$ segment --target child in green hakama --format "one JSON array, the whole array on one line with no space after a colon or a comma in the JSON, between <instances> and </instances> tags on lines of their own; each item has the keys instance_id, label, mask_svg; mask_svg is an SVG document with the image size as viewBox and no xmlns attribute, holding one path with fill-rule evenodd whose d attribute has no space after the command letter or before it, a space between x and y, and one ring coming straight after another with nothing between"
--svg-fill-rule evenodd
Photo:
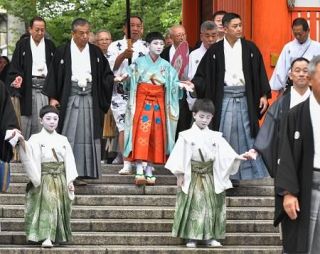
<instances>
[{"instance_id":1,"label":"child in green hakama","mask_svg":"<svg viewBox=\"0 0 320 254\"><path fill-rule=\"evenodd\" d=\"M57 109L49 105L43 107L40 111L40 122L43 127L40 133L32 135L28 141L25 141L22 135L19 139L20 143L19 151L24 168L30 181L27 186L25 217L26 235L28 241L41 242L43 247L53 247L52 242L59 243L71 241L71 230L70 221L72 200L74 199L74 189L73 182L78 175L76 168L74 156L70 145L66 137L55 132L59 119Z\"/></svg>"},{"instance_id":2,"label":"child in green hakama","mask_svg":"<svg viewBox=\"0 0 320 254\"><path fill-rule=\"evenodd\" d=\"M222 136L222 133L210 130L208 126L213 117L214 111L214 105L210 100L204 99L198 99L193 106L193 115L195 122L190 129L179 133L179 137L165 167L171 171L177 178L178 189L177 194L176 208L172 232L174 236L182 238L187 240L187 247L196 247L199 240L206 240L207 246L212 247L217 247L222 245L216 240L225 238L226 211L225 200L225 190L233 187L229 176L236 173L239 168L241 160L246 160L246 154L238 155Z\"/></svg>"}]
</instances>

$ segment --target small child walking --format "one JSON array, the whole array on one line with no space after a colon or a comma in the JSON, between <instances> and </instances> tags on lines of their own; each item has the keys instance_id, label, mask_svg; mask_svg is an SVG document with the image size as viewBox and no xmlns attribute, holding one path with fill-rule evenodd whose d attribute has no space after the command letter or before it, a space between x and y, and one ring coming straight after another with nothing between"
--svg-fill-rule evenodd
<instances>
[{"instance_id":1,"label":"small child walking","mask_svg":"<svg viewBox=\"0 0 320 254\"><path fill-rule=\"evenodd\" d=\"M190 129L179 133L179 137L175 145L165 166L168 169L177 177L177 183L178 189L177 193L176 208L172 232L173 236L182 238L188 241L186 246L194 249L201 240L206 240L207 247L218 247L222 244L217 240L225 238L226 218L225 190L233 187L229 176L236 173L239 168L241 160L246 160L246 154L238 155L222 136L222 133L210 130L208 126L213 117L215 108L211 100L205 99L197 99L192 109L193 113L194 123Z\"/></svg>"},{"instance_id":2,"label":"small child walking","mask_svg":"<svg viewBox=\"0 0 320 254\"><path fill-rule=\"evenodd\" d=\"M43 127L39 133L32 135L27 142L20 136L20 145L19 150L23 166L30 181L27 186L25 215L26 235L28 241L38 242L42 242L42 247L53 247L53 242L58 243L70 241L72 236L70 222L72 202L74 198L74 190L73 181L78 177L74 156L70 144L65 136L56 133L55 129L57 128L59 119L58 111L55 107L47 105L40 110L40 122Z\"/></svg>"}]
</instances>

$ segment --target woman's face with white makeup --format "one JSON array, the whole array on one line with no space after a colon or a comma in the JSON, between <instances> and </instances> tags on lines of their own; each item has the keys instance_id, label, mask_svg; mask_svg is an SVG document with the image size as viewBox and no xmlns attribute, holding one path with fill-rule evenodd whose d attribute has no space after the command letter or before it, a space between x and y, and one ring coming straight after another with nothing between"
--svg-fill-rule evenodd
<instances>
[{"instance_id":1,"label":"woman's face with white makeup","mask_svg":"<svg viewBox=\"0 0 320 254\"><path fill-rule=\"evenodd\" d=\"M165 45L163 40L159 39L155 39L154 41L153 39L149 45L149 50L150 54L157 56L159 56L162 52L164 48L164 44Z\"/></svg>"}]
</instances>

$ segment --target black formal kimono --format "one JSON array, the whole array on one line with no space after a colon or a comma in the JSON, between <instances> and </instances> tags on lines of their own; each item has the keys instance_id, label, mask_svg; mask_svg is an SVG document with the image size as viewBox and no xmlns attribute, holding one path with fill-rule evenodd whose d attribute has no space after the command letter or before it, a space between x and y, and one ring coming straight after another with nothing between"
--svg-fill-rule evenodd
<instances>
[{"instance_id":1,"label":"black formal kimono","mask_svg":"<svg viewBox=\"0 0 320 254\"><path fill-rule=\"evenodd\" d=\"M313 131L310 114L310 98L289 110L285 126L285 134L282 139L282 146L280 154L280 161L275 179L276 194L276 199L275 226L281 222L283 237L284 252L292 253L303 252L307 252L308 246L308 241L311 197L313 170L314 146ZM300 207L300 211L296 220L290 220L283 208L283 191L287 191L292 194L298 197Z\"/></svg>"},{"instance_id":2,"label":"black formal kimono","mask_svg":"<svg viewBox=\"0 0 320 254\"><path fill-rule=\"evenodd\" d=\"M271 105L266 114L263 124L260 129L254 143L253 148L261 155L271 177L275 176L278 163L279 153L281 149L281 139L284 135L283 131L283 126L288 112L290 108L291 95L290 88L284 92L284 94Z\"/></svg>"},{"instance_id":3,"label":"black formal kimono","mask_svg":"<svg viewBox=\"0 0 320 254\"><path fill-rule=\"evenodd\" d=\"M18 121L12 104L11 99L7 90L3 82L0 81L0 160L7 162L11 160L13 154L12 151L12 147L8 142L4 140L7 129L8 130L16 128L19 129Z\"/></svg>"},{"instance_id":4,"label":"black formal kimono","mask_svg":"<svg viewBox=\"0 0 320 254\"><path fill-rule=\"evenodd\" d=\"M210 127L214 130L219 131L221 117L222 105L224 94L225 63L224 48L224 40L221 40L210 47L203 57L199 65L196 73L192 81L195 85L195 87L197 98L207 98L212 100L216 109L214 119ZM258 120L262 117L260 114L261 109L259 107L261 97L265 95L270 99L271 92L262 56L259 50L253 42L241 38L242 52L243 73L245 80L245 84L251 135L252 137L256 136L259 129Z\"/></svg>"},{"instance_id":5,"label":"black formal kimono","mask_svg":"<svg viewBox=\"0 0 320 254\"><path fill-rule=\"evenodd\" d=\"M13 55L8 74L7 83L10 84L14 81L17 76L21 76L23 80L21 87L22 88L9 90L12 96L17 96L17 91L20 97L20 101L21 115L26 116L32 116L32 54L30 42L30 37L22 39L18 41ZM45 39L45 53L47 69L49 70L50 64L54 54L55 50L55 46L51 40Z\"/></svg>"},{"instance_id":6,"label":"black formal kimono","mask_svg":"<svg viewBox=\"0 0 320 254\"><path fill-rule=\"evenodd\" d=\"M89 43L89 48L91 65L93 109L94 127L94 138L99 140L102 136L104 114L108 111L110 104L112 93L114 77L107 60L104 56L99 48L94 45ZM61 133L63 126L67 105L71 90L71 78L72 74L71 63L71 55L70 42L58 48L57 48L50 67L42 93L51 98L58 100L60 104L59 124L57 130Z\"/></svg>"}]
</instances>

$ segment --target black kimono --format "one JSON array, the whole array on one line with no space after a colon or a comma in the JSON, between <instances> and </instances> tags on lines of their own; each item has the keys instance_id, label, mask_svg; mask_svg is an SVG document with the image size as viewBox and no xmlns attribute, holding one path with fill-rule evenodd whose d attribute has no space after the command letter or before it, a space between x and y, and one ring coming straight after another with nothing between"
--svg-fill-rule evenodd
<instances>
[{"instance_id":1,"label":"black kimono","mask_svg":"<svg viewBox=\"0 0 320 254\"><path fill-rule=\"evenodd\" d=\"M224 94L225 65L224 46L224 40L221 40L210 47L203 57L199 65L196 73L192 81L194 83L197 96L197 98L207 98L212 100L216 108L214 120L210 127L214 130L219 131L221 117L222 105ZM245 80L245 84L251 135L253 138L257 135L259 128L258 121L261 117L260 113L261 109L259 107L261 97L265 95L270 99L271 92L262 56L259 50L253 42L241 38L243 72Z\"/></svg>"},{"instance_id":2,"label":"black kimono","mask_svg":"<svg viewBox=\"0 0 320 254\"><path fill-rule=\"evenodd\" d=\"M4 140L7 129L8 130L16 128L19 129L19 127L15 112L8 92L3 82L0 81L0 160L7 162L11 160L13 154L12 151L12 147L8 142Z\"/></svg>"},{"instance_id":3,"label":"black kimono","mask_svg":"<svg viewBox=\"0 0 320 254\"><path fill-rule=\"evenodd\" d=\"M283 95L272 104L268 110L264 121L257 135L254 143L253 148L258 151L261 155L271 177L275 176L278 163L279 153L281 149L281 139L284 135L283 130L283 126L288 112L290 108L291 95L290 88L285 91Z\"/></svg>"},{"instance_id":4,"label":"black kimono","mask_svg":"<svg viewBox=\"0 0 320 254\"><path fill-rule=\"evenodd\" d=\"M280 162L275 179L276 194L276 208L274 225L277 225L281 222L283 234L283 241L284 251L290 253L303 252L307 252L308 246L308 241L311 197L313 170L314 146L313 131L310 114L310 98L299 104L290 110L287 117L287 122L285 126L285 134L282 139L282 146L280 154ZM290 220L283 208L283 196L280 194L285 190L298 197L300 211L296 220Z\"/></svg>"},{"instance_id":5,"label":"black kimono","mask_svg":"<svg viewBox=\"0 0 320 254\"><path fill-rule=\"evenodd\" d=\"M99 140L102 136L104 113L108 111L110 104L112 93L114 77L107 60L99 48L94 45L89 43L89 48L91 65L93 109L94 127L94 138ZM52 61L51 67L50 67L42 93L51 98L58 100L60 104L59 125L57 130L61 133L63 126L67 105L71 90L71 78L72 74L71 63L71 55L70 42L57 49Z\"/></svg>"},{"instance_id":6,"label":"black kimono","mask_svg":"<svg viewBox=\"0 0 320 254\"><path fill-rule=\"evenodd\" d=\"M12 88L10 91L11 96L15 96L19 95L20 101L21 115L26 116L32 116L32 54L30 42L30 37L27 37L18 41L14 52L11 61L7 79L7 84L11 84L17 76L21 76L23 80L21 88L17 89ZM45 39L45 47L46 63L48 71L54 54L55 50L55 46L51 40Z\"/></svg>"}]
</instances>

